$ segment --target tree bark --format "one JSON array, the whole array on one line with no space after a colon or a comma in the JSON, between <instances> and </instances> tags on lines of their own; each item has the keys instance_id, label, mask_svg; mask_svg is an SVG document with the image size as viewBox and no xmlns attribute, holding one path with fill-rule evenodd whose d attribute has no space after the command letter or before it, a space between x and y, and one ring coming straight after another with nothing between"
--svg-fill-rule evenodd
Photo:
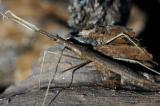
<instances>
[{"instance_id":1,"label":"tree bark","mask_svg":"<svg viewBox=\"0 0 160 106\"><path fill-rule=\"evenodd\" d=\"M121 106L159 106L160 104L160 94L152 93L146 93L140 92L142 93L137 93L129 91L120 91L108 90L104 88L89 88L85 87L87 88L79 88L67 89L61 92L59 96L51 103L51 106L76 106L74 105L83 106ZM0 105L3 106L38 106L42 105L43 100L45 92L45 90L33 90L33 91L19 95L11 97L10 100L6 99L0 100ZM46 106L48 105L51 99L55 96L57 89L52 90L54 91L49 91L48 97L46 102Z\"/></svg>"}]
</instances>

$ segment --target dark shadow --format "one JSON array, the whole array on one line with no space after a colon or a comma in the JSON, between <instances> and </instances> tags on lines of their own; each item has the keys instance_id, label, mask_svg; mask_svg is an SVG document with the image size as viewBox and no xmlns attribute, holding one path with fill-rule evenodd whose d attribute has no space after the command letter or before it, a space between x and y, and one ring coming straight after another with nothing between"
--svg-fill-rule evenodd
<instances>
[{"instance_id":1,"label":"dark shadow","mask_svg":"<svg viewBox=\"0 0 160 106\"><path fill-rule=\"evenodd\" d=\"M142 33L141 32L140 39L142 39L141 43L145 46L147 50L153 54L154 58L155 61L159 63L160 63L160 38L159 40L160 32L160 27L159 29L160 23L160 14L159 16L160 8L160 2L159 4L158 0L134 0L136 5L138 5L139 8L146 12L147 16L147 20L146 27ZM160 65L159 68L160 70Z\"/></svg>"}]
</instances>

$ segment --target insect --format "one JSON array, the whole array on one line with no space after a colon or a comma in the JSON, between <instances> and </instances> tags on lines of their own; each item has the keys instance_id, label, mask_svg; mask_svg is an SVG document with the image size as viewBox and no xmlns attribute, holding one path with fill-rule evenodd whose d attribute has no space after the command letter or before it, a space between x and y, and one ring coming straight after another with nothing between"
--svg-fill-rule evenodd
<instances>
[{"instance_id":1,"label":"insect","mask_svg":"<svg viewBox=\"0 0 160 106\"><path fill-rule=\"evenodd\" d=\"M93 47L92 50L90 47L78 44L75 43L69 40L66 40L57 35L53 35L48 33L47 32L40 29L34 25L18 17L11 12L9 11L7 11L4 15L8 18L15 21L20 24L35 31L36 32L43 34L51 38L55 41L57 41L57 43L65 45L65 47L72 51L77 55L79 56L79 58L85 61L81 64L71 68L64 70L64 72L69 70L70 69L75 69L75 70L91 62L93 62L99 65L105 72L102 72L102 69L101 72L103 73L107 72L107 70L109 70L114 73L119 74L125 82L130 83L134 85L139 86L152 90L152 89L155 90L159 89L159 86L153 81L146 79L145 77L135 73L129 69L124 66L121 66L120 64L113 62L115 61L111 59L106 56L102 55L103 54L107 53L108 52L103 52L100 54L97 53L97 51L103 51L102 46L103 47L104 46L108 47L108 45L106 44L110 43L120 36L124 35L129 41L132 45L136 47L135 49L141 51L141 53L145 51L146 57L141 59L140 57L136 58L137 59L144 61L147 60L151 60L151 55L144 50L135 43L134 42L131 38L127 36L129 35L124 33L127 33L123 30L120 30L120 33L119 32L117 36L117 30L115 31L108 30L112 32L113 32L113 36L111 33L111 39L105 38L103 35L105 35L105 33L102 33L102 37L103 38L95 39L94 35L95 31L94 33L90 32L90 30L88 34L81 34L85 32L82 32L78 33L82 35L82 37L80 38L85 39L88 37L89 38L94 42L90 43ZM119 39L115 42L119 42L115 44L117 44L123 47L124 48L125 47L124 44L128 44L128 41L121 39ZM135 59L135 57L130 56L125 54L125 58L126 56L127 58L125 61L131 61L128 58ZM48 94L49 87L51 83L54 78L54 75L53 78L50 79L47 90L46 95ZM124 53L120 53L112 56L117 56L117 57L112 57L116 59L119 58L121 58L120 55ZM151 69L151 71L155 72L155 73L159 74L159 73ZM45 98L43 104L44 106L47 95ZM133 61L131 62L135 62L138 63L138 61L131 60ZM149 67L142 64L142 65L150 69ZM117 46L111 45L112 46L115 48ZM115 27L110 28L113 30L114 28ZM59 59L60 62L61 58L61 56ZM130 49L132 49L128 47L128 46L126 47ZM55 66L58 67L58 66L59 65ZM104 28L106 31L105 27ZM123 32L122 34L121 31ZM62 53L63 55L63 50ZM44 57L45 59L45 54Z\"/></svg>"},{"instance_id":2,"label":"insect","mask_svg":"<svg viewBox=\"0 0 160 106\"><path fill-rule=\"evenodd\" d=\"M157 72L150 68L151 66L152 68L152 64L148 63L149 61L152 62L152 58L153 58L152 54L148 53L144 48L140 47L140 45L135 41L139 41L133 36L135 35L134 31L128 28L120 26L104 26L100 27L97 27L93 29L88 30L84 30L80 32L79 31L78 37L73 37L78 41L83 43L92 45L94 49L100 52L105 55L109 56L115 59L129 62L138 64L158 74Z\"/></svg>"}]
</instances>

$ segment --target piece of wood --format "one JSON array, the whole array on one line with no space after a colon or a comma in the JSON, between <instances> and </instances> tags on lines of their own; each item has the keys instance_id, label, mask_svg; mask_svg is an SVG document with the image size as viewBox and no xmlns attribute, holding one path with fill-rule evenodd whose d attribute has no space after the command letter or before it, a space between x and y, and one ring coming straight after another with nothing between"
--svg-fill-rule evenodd
<instances>
[{"instance_id":1,"label":"piece of wood","mask_svg":"<svg viewBox=\"0 0 160 106\"><path fill-rule=\"evenodd\" d=\"M104 88L89 88L85 87L87 88L75 88L69 89L62 91L58 97L52 102L51 106L78 106L103 106L159 106L160 104L160 94L152 93L146 93L140 92L142 93L137 93L129 91L120 91L108 90ZM33 91L23 94L11 97L10 100L6 99L0 100L0 105L3 106L41 106L42 104L45 92L45 90L33 90ZM55 95L57 93L58 89L53 89L53 91L49 91L48 97L45 106L47 106L51 100Z\"/></svg>"}]
</instances>

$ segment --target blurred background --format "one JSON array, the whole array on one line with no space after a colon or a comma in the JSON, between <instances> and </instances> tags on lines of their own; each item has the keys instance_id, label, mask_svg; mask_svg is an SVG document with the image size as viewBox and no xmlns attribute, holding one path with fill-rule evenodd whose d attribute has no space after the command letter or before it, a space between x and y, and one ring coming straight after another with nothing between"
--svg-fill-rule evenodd
<instances>
[{"instance_id":1,"label":"blurred background","mask_svg":"<svg viewBox=\"0 0 160 106\"><path fill-rule=\"evenodd\" d=\"M48 37L41 36L26 28L21 26L14 22L4 19L1 15L0 20L0 88L2 89L7 86L11 84L16 83L25 79L30 75L32 74L32 67L34 63L38 58L43 51L48 48L52 46L53 46L54 42L47 38ZM47 31L51 33L56 33L60 35L63 35L68 33L68 28L67 21L69 17L68 16L68 9L67 11L68 1L66 0L13 0L1 0L1 8L5 9L6 8L10 10L18 16L30 22Z\"/></svg>"},{"instance_id":2,"label":"blurred background","mask_svg":"<svg viewBox=\"0 0 160 106\"><path fill-rule=\"evenodd\" d=\"M32 68L34 64L40 55L46 49L54 45L54 42L47 38L48 37L41 36L36 33L21 26L15 23L5 19L1 15L0 20L0 91L2 92L4 88L10 85L26 79L30 75L32 74ZM51 33L56 33L60 35L66 35L69 31L69 27L67 21L69 18L68 8L69 0L1 0L1 8L6 8L10 10L18 16L30 22L47 31ZM160 0L134 0L134 5L130 17L128 24L128 27L133 28L137 34L139 38L141 43L149 52L153 54L155 61L159 63L160 59L160 42L159 35L160 18L159 14L160 8Z\"/></svg>"}]
</instances>

